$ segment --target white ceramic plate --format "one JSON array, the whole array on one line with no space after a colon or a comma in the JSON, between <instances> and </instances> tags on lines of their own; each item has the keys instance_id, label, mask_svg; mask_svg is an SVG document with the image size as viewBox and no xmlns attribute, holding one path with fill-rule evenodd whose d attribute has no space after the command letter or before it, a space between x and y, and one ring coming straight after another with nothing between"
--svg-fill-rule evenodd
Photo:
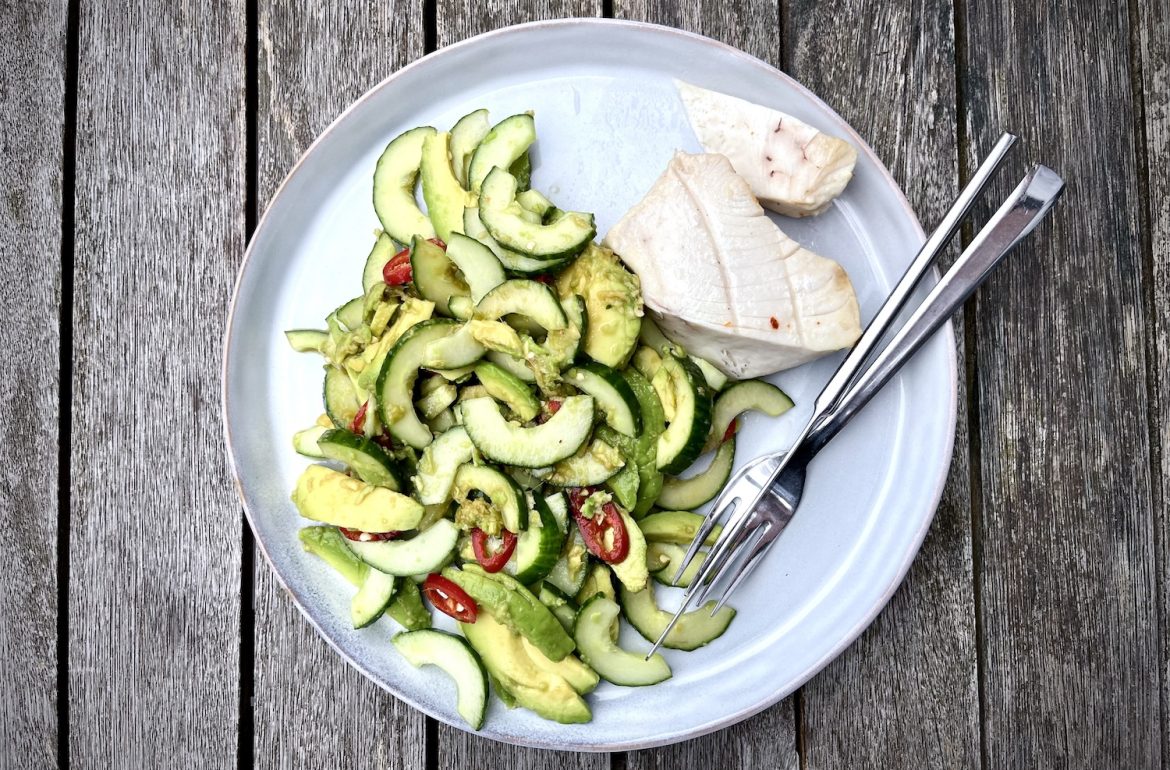
<instances>
[{"instance_id":1,"label":"white ceramic plate","mask_svg":"<svg viewBox=\"0 0 1170 770\"><path fill-rule=\"evenodd\" d=\"M799 242L842 263L852 279L867 321L922 242L922 231L900 190L863 140L831 109L787 76L746 54L705 38L661 27L599 20L572 20L507 28L449 47L393 74L350 108L318 139L286 179L255 233L239 278L226 337L223 409L229 455L258 544L306 617L345 658L392 694L455 727L464 727L454 710L453 689L438 670L409 667L388 643L394 626L388 619L360 632L350 628L348 606L353 589L298 545L299 518L288 497L306 461L291 450L290 436L322 412L320 359L290 351L281 330L322 326L325 314L360 292L360 273L378 223L370 202L373 165L389 139L415 125L451 126L463 113L486 106L495 119L535 109L538 131L533 184L563 207L595 212L602 234L650 187L676 148L700 151L671 81L675 77L780 109L854 143L860 151L855 178L829 211L812 219L776 221ZM604 683L589 699L595 716L590 724L565 727L493 701L482 735L517 744L586 751L640 748L688 739L744 719L789 694L843 650L878 614L908 569L935 511L948 469L956 408L956 364L950 327L933 340L811 466L800 512L756 575L734 598L739 614L726 635L697 652L666 652L674 678L651 688L621 688ZM799 406L781 419L749 417L741 433L738 461L787 445L840 357L834 357L774 377ZM644 650L645 642L631 633L625 643Z\"/></svg>"}]
</instances>

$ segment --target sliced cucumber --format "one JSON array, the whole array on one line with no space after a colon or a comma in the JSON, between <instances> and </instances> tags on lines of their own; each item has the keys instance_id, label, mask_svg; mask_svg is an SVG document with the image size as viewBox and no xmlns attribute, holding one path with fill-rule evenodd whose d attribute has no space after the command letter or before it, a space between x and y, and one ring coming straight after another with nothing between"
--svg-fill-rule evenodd
<instances>
[{"instance_id":1,"label":"sliced cucumber","mask_svg":"<svg viewBox=\"0 0 1170 770\"><path fill-rule=\"evenodd\" d=\"M676 582L674 578L686 554L686 550L683 546L672 543L655 542L649 544L647 552L647 567L655 581L667 586L684 588L688 588L706 559L706 552L699 552Z\"/></svg>"},{"instance_id":2,"label":"sliced cucumber","mask_svg":"<svg viewBox=\"0 0 1170 770\"><path fill-rule=\"evenodd\" d=\"M546 605L568 633L572 633L578 607L573 599L551 584L546 581L541 583L538 598Z\"/></svg>"},{"instance_id":3,"label":"sliced cucumber","mask_svg":"<svg viewBox=\"0 0 1170 770\"><path fill-rule=\"evenodd\" d=\"M664 417L662 407L652 386L640 373L632 369L627 369L623 374L638 400L643 422L643 429L637 440L635 447L639 472L638 503L631 511L632 516L639 518L645 515L653 505L659 494L663 483L663 477L657 468L657 453L658 439L664 429Z\"/></svg>"},{"instance_id":4,"label":"sliced cucumber","mask_svg":"<svg viewBox=\"0 0 1170 770\"><path fill-rule=\"evenodd\" d=\"M497 257L484 245L478 241L461 233L452 233L447 244L447 256L460 270L469 288L472 301L477 303L488 293L506 280L503 266Z\"/></svg>"},{"instance_id":5,"label":"sliced cucumber","mask_svg":"<svg viewBox=\"0 0 1170 770\"><path fill-rule=\"evenodd\" d=\"M537 221L544 221L545 215L555 208L551 201L545 196L539 192L533 189L527 189L517 194L516 199L521 207L537 216Z\"/></svg>"},{"instance_id":6,"label":"sliced cucumber","mask_svg":"<svg viewBox=\"0 0 1170 770\"><path fill-rule=\"evenodd\" d=\"M720 441L733 420L742 413L749 410L757 410L775 418L793 407L793 402L781 389L763 380L747 380L736 383L723 392L716 401L712 414L711 426L704 451L714 448Z\"/></svg>"},{"instance_id":7,"label":"sliced cucumber","mask_svg":"<svg viewBox=\"0 0 1170 770\"><path fill-rule=\"evenodd\" d=\"M573 455L556 463L546 481L551 484L562 487L581 487L598 485L615 475L624 465L624 459L617 449L600 439L594 439Z\"/></svg>"},{"instance_id":8,"label":"sliced cucumber","mask_svg":"<svg viewBox=\"0 0 1170 770\"><path fill-rule=\"evenodd\" d=\"M486 354L486 359L496 365L523 382L531 384L536 383L536 378L534 372L520 359L498 351L493 351Z\"/></svg>"},{"instance_id":9,"label":"sliced cucumber","mask_svg":"<svg viewBox=\"0 0 1170 770\"><path fill-rule=\"evenodd\" d=\"M516 483L506 474L490 466L466 463L460 466L455 475L453 495L456 500L467 500L472 490L478 490L489 498L493 507L500 511L505 529L515 533L520 533L528 527L529 515L526 496Z\"/></svg>"},{"instance_id":10,"label":"sliced cucumber","mask_svg":"<svg viewBox=\"0 0 1170 770\"><path fill-rule=\"evenodd\" d=\"M577 255L591 242L596 232L593 215L580 212L567 212L553 223L547 225L527 222L521 214L523 209L515 199L517 192L517 179L498 166L488 173L480 190L479 213L484 226L501 246L536 259L558 260Z\"/></svg>"},{"instance_id":11,"label":"sliced cucumber","mask_svg":"<svg viewBox=\"0 0 1170 770\"><path fill-rule=\"evenodd\" d=\"M353 433L348 430L335 428L325 432L318 440L318 446L325 457L344 463L366 483L398 491L404 488L403 480L398 471L393 460L382 447L366 437Z\"/></svg>"},{"instance_id":12,"label":"sliced cucumber","mask_svg":"<svg viewBox=\"0 0 1170 770\"><path fill-rule=\"evenodd\" d=\"M449 559L455 548L459 531L449 519L439 519L427 529L408 540L393 540L364 542L354 541L348 545L356 555L374 569L396 576L407 576L424 574L438 571Z\"/></svg>"},{"instance_id":13,"label":"sliced cucumber","mask_svg":"<svg viewBox=\"0 0 1170 770\"><path fill-rule=\"evenodd\" d=\"M499 122L488 132L472 155L468 175L469 188L475 192L480 192L482 185L492 168L508 169L523 156L536 140L535 122L532 116L526 113L511 116Z\"/></svg>"},{"instance_id":14,"label":"sliced cucumber","mask_svg":"<svg viewBox=\"0 0 1170 770\"><path fill-rule=\"evenodd\" d=\"M673 355L665 355L658 376L666 375L669 379L674 402L674 412L666 429L658 439L657 456L658 469L667 474L676 474L686 469L699 455L710 431L712 403L710 390L698 369L690 360Z\"/></svg>"},{"instance_id":15,"label":"sliced cucumber","mask_svg":"<svg viewBox=\"0 0 1170 770\"><path fill-rule=\"evenodd\" d=\"M453 233L462 232L463 208L474 203L474 198L464 189L453 168L452 135L448 132L438 132L427 136L423 144L420 167L423 197L427 207L427 212L438 238L447 242Z\"/></svg>"},{"instance_id":16,"label":"sliced cucumber","mask_svg":"<svg viewBox=\"0 0 1170 770\"><path fill-rule=\"evenodd\" d=\"M424 299L434 302L439 312L445 315L452 315L449 304L453 297L469 294L469 288L462 278L456 266L448 257L443 248L425 239L415 238L411 246L411 257L412 279L415 287Z\"/></svg>"},{"instance_id":17,"label":"sliced cucumber","mask_svg":"<svg viewBox=\"0 0 1170 770\"><path fill-rule=\"evenodd\" d=\"M286 339L295 352L313 352L320 353L324 344L329 338L329 333L323 330L301 329L285 330Z\"/></svg>"},{"instance_id":18,"label":"sliced cucumber","mask_svg":"<svg viewBox=\"0 0 1170 770\"><path fill-rule=\"evenodd\" d=\"M691 355L689 358L697 367L703 375L706 382L713 392L720 392L728 383L730 378L707 360Z\"/></svg>"},{"instance_id":19,"label":"sliced cucumber","mask_svg":"<svg viewBox=\"0 0 1170 770\"><path fill-rule=\"evenodd\" d=\"M384 283L384 276L383 271L386 265L399 251L398 245L394 241L387 233L381 232L378 236L372 249L367 258L363 271L363 292L368 294L372 288Z\"/></svg>"},{"instance_id":20,"label":"sliced cucumber","mask_svg":"<svg viewBox=\"0 0 1170 770\"><path fill-rule=\"evenodd\" d=\"M557 492L545 497L544 501L556 521L563 534L568 532L568 507L564 494Z\"/></svg>"},{"instance_id":21,"label":"sliced cucumber","mask_svg":"<svg viewBox=\"0 0 1170 770\"><path fill-rule=\"evenodd\" d=\"M293 446L295 451L304 456L317 459L325 457L318 444L318 440L330 429L317 425L300 431L293 435Z\"/></svg>"},{"instance_id":22,"label":"sliced cucumber","mask_svg":"<svg viewBox=\"0 0 1170 770\"><path fill-rule=\"evenodd\" d=\"M477 207L470 207L464 211L464 230L467 235L474 238L486 246L500 261L507 270L517 274L526 275L548 274L560 268L572 260L572 255L559 260L549 260L535 259L503 247L493 238L483 224Z\"/></svg>"},{"instance_id":23,"label":"sliced cucumber","mask_svg":"<svg viewBox=\"0 0 1170 770\"><path fill-rule=\"evenodd\" d=\"M425 448L416 468L416 474L412 479L415 497L424 505L436 505L446 503L452 499L452 491L457 470L463 464L471 462L475 449L463 427L456 426L441 434L429 445Z\"/></svg>"},{"instance_id":24,"label":"sliced cucumber","mask_svg":"<svg viewBox=\"0 0 1170 770\"><path fill-rule=\"evenodd\" d=\"M334 311L333 315L345 326L347 330L354 330L363 325L365 297L363 296L352 299L345 303Z\"/></svg>"},{"instance_id":25,"label":"sliced cucumber","mask_svg":"<svg viewBox=\"0 0 1170 770\"><path fill-rule=\"evenodd\" d=\"M593 396L605 419L606 423L619 432L632 437L637 436L642 431L641 411L636 397L628 382L614 369L596 362L586 362L569 370L568 381L579 390Z\"/></svg>"},{"instance_id":26,"label":"sliced cucumber","mask_svg":"<svg viewBox=\"0 0 1170 770\"><path fill-rule=\"evenodd\" d=\"M429 422L455 403L458 393L456 386L440 378L435 378L442 383L415 402L416 409L423 419Z\"/></svg>"},{"instance_id":27,"label":"sliced cucumber","mask_svg":"<svg viewBox=\"0 0 1170 770\"><path fill-rule=\"evenodd\" d=\"M462 117L451 129L451 164L458 180L465 189L469 189L468 176L468 167L473 153L490 130L489 113L487 109L478 109Z\"/></svg>"},{"instance_id":28,"label":"sliced cucumber","mask_svg":"<svg viewBox=\"0 0 1170 770\"><path fill-rule=\"evenodd\" d=\"M430 369L453 369L473 365L487 352L486 348L476 340L469 325L464 323L452 334L437 339L427 344L422 365Z\"/></svg>"},{"instance_id":29,"label":"sliced cucumber","mask_svg":"<svg viewBox=\"0 0 1170 770\"><path fill-rule=\"evenodd\" d=\"M323 388L323 399L325 412L336 427L346 429L350 427L362 404L352 380L344 370L330 366L326 372Z\"/></svg>"},{"instance_id":30,"label":"sliced cucumber","mask_svg":"<svg viewBox=\"0 0 1170 770\"><path fill-rule=\"evenodd\" d=\"M351 601L351 619L355 629L364 628L380 618L391 602L397 586L397 578L375 569L370 569L358 592Z\"/></svg>"},{"instance_id":31,"label":"sliced cucumber","mask_svg":"<svg viewBox=\"0 0 1170 770\"><path fill-rule=\"evenodd\" d=\"M427 137L435 133L434 127L424 126L404 132L389 143L378 160L373 179L373 206L386 234L399 243L410 243L416 235L425 238L435 237L435 231L429 219L420 209L415 199L414 189L419 173L422 157L423 145Z\"/></svg>"},{"instance_id":32,"label":"sliced cucumber","mask_svg":"<svg viewBox=\"0 0 1170 770\"><path fill-rule=\"evenodd\" d=\"M537 515L529 518L529 526L519 536L512 556L503 569L525 585L531 585L545 578L560 556L564 544L565 536L544 499L538 495L533 498L533 506Z\"/></svg>"},{"instance_id":33,"label":"sliced cucumber","mask_svg":"<svg viewBox=\"0 0 1170 770\"><path fill-rule=\"evenodd\" d=\"M719 446L718 451L707 468L687 479L672 478L665 481L657 502L663 508L681 510L693 510L715 498L727 483L734 465L735 441L734 437Z\"/></svg>"},{"instance_id":34,"label":"sliced cucumber","mask_svg":"<svg viewBox=\"0 0 1170 770\"><path fill-rule=\"evenodd\" d=\"M518 190L523 191L527 191L530 187L531 182L532 164L531 156L530 152L524 152L508 169L509 173L516 177L517 181Z\"/></svg>"},{"instance_id":35,"label":"sliced cucumber","mask_svg":"<svg viewBox=\"0 0 1170 770\"><path fill-rule=\"evenodd\" d=\"M671 670L665 659L657 652L647 660L642 654L632 653L617 646L610 635L610 628L620 611L617 603L607 597L598 595L591 599L581 608L574 625L574 639L582 659L603 678L615 684L626 686L643 686L655 684L670 678Z\"/></svg>"},{"instance_id":36,"label":"sliced cucumber","mask_svg":"<svg viewBox=\"0 0 1170 770\"><path fill-rule=\"evenodd\" d=\"M434 417L428 420L427 424L434 434L440 434L449 430L457 425L457 422L452 408L447 408Z\"/></svg>"},{"instance_id":37,"label":"sliced cucumber","mask_svg":"<svg viewBox=\"0 0 1170 770\"><path fill-rule=\"evenodd\" d=\"M462 367L448 368L428 367L429 370L449 381L458 385L466 382L474 374L474 366L464 366Z\"/></svg>"},{"instance_id":38,"label":"sliced cucumber","mask_svg":"<svg viewBox=\"0 0 1170 770\"><path fill-rule=\"evenodd\" d=\"M474 398L461 403L463 423L473 443L485 457L505 464L531 468L544 468L571 456L584 445L590 434L593 422L593 398L588 396L571 396L563 401L560 409L545 423L527 428L505 420L496 401L490 398Z\"/></svg>"},{"instance_id":39,"label":"sliced cucumber","mask_svg":"<svg viewBox=\"0 0 1170 770\"><path fill-rule=\"evenodd\" d=\"M565 329L569 323L558 299L550 287L537 281L522 279L512 279L495 287L476 304L475 317L480 319L495 320L513 314L529 318L543 328L550 331Z\"/></svg>"},{"instance_id":40,"label":"sliced cucumber","mask_svg":"<svg viewBox=\"0 0 1170 770\"><path fill-rule=\"evenodd\" d=\"M464 639L456 635L436 630L422 630L396 634L392 640L396 648L410 664L416 667L431 665L438 667L454 681L457 690L456 709L462 718L476 731L482 727L486 710L488 686L487 672L479 656Z\"/></svg>"},{"instance_id":41,"label":"sliced cucumber","mask_svg":"<svg viewBox=\"0 0 1170 770\"><path fill-rule=\"evenodd\" d=\"M694 539L704 519L702 515L686 511L661 511L649 515L640 520L639 527L646 540L652 542L663 542L689 546ZM722 530L721 525L716 525L705 539L704 545L712 546Z\"/></svg>"},{"instance_id":42,"label":"sliced cucumber","mask_svg":"<svg viewBox=\"0 0 1170 770\"><path fill-rule=\"evenodd\" d=\"M716 603L713 599L697 609L683 614L666 635L662 644L669 649L692 650L705 645L722 635L735 617L736 611L727 605L712 614ZM628 621L643 637L652 642L657 640L670 624L673 614L657 608L653 586L649 586L645 589L636 592L623 588L621 592L622 610Z\"/></svg>"},{"instance_id":43,"label":"sliced cucumber","mask_svg":"<svg viewBox=\"0 0 1170 770\"><path fill-rule=\"evenodd\" d=\"M564 550L558 560L545 578L545 583L555 587L567 595L576 596L583 585L587 575L588 561L588 554L583 537L577 527L573 527L567 537Z\"/></svg>"},{"instance_id":44,"label":"sliced cucumber","mask_svg":"<svg viewBox=\"0 0 1170 770\"><path fill-rule=\"evenodd\" d=\"M489 394L505 405L524 422L532 421L540 412L540 403L524 382L504 369L491 362L480 362L475 369L476 376Z\"/></svg>"},{"instance_id":45,"label":"sliced cucumber","mask_svg":"<svg viewBox=\"0 0 1170 770\"><path fill-rule=\"evenodd\" d=\"M414 383L425 358L427 346L433 342L455 332L459 326L456 322L442 319L432 319L412 326L397 342L384 361L376 386L382 422L390 429L391 434L418 450L425 447L432 441L431 431L419 418L412 401Z\"/></svg>"}]
</instances>

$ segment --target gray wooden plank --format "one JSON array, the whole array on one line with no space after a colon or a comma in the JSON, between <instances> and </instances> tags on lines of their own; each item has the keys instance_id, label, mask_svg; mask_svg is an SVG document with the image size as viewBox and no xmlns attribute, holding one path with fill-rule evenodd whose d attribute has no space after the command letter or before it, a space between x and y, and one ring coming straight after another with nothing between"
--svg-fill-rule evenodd
<instances>
[{"instance_id":1,"label":"gray wooden plank","mask_svg":"<svg viewBox=\"0 0 1170 770\"><path fill-rule=\"evenodd\" d=\"M903 585L877 620L845 653L803 688L803 737L807 768L895 767L910 757L921 767L977 768L979 763L979 713L971 554L971 517L965 382L961 382L955 451L945 494L927 539ZM958 158L954 61L954 27L951 1L927 0L895 4L869 0L797 1L787 13L791 52L788 71L835 107L867 140L891 170L927 228L937 223L957 194ZM962 362L963 321L955 321ZM866 19L865 25L842 24L841 19Z\"/></svg>"},{"instance_id":2,"label":"gray wooden plank","mask_svg":"<svg viewBox=\"0 0 1170 770\"><path fill-rule=\"evenodd\" d=\"M1040 160L1061 171L1071 185L1053 218L999 272L978 298L976 347L982 496L975 563L982 613L985 767L1010 768L1062 765L1126 767L1162 767L1154 517L1152 512L1144 299L1129 46L1130 31L1127 6L1082 2L1036 5L994 0L969 4L965 28L969 60L962 63L974 146L987 146L1002 129L1018 131L1025 148L1011 175L1021 172L1024 158Z\"/></svg>"},{"instance_id":3,"label":"gray wooden plank","mask_svg":"<svg viewBox=\"0 0 1170 770\"><path fill-rule=\"evenodd\" d=\"M472 0L438 0L436 14L437 45L442 47L496 28L530 21L573 16L601 16L601 0L554 0L538 3L521 0L489 0L483 3ZM609 755L557 752L523 748L498 743L440 724L438 728L437 753L437 767L482 768L497 767L531 770L574 768L585 770L601 770L610 766Z\"/></svg>"},{"instance_id":4,"label":"gray wooden plank","mask_svg":"<svg viewBox=\"0 0 1170 770\"><path fill-rule=\"evenodd\" d=\"M71 766L76 767L235 766L237 756L240 551L241 517L222 451L218 391L223 317L244 241L244 19L243 0L174 3L129 0L119 4L81 3L76 184L75 315L73 337L69 682Z\"/></svg>"},{"instance_id":5,"label":"gray wooden plank","mask_svg":"<svg viewBox=\"0 0 1170 770\"><path fill-rule=\"evenodd\" d=\"M54 766L57 758L57 644L58 420L63 152L62 130L65 107L66 3L57 1L15 4L0 14L0 70L5 73L0 95L0 186L5 192L0 221L0 302L6 310L0 364L9 375L0 386L6 438L0 463L0 562L21 566L8 572L6 590L0 593L0 768L30 768Z\"/></svg>"},{"instance_id":6,"label":"gray wooden plank","mask_svg":"<svg viewBox=\"0 0 1170 770\"><path fill-rule=\"evenodd\" d=\"M626 764L632 770L656 770L679 767L721 766L743 768L797 768L799 763L794 697L789 697L749 720L726 730L687 742L657 749L629 753ZM614 0L614 17L664 24L703 34L741 49L775 66L782 65L783 40L778 3L760 0L734 0L727 2L708 0L692 3L676 3L669 0Z\"/></svg>"},{"instance_id":7,"label":"gray wooden plank","mask_svg":"<svg viewBox=\"0 0 1170 770\"><path fill-rule=\"evenodd\" d=\"M1163 3L1137 3L1140 23L1136 49L1131 53L1140 65L1144 92L1145 163L1148 171L1146 201L1148 254L1152 269L1147 276L1147 295L1151 302L1147 315L1149 360L1147 366L1156 407L1151 413L1153 435L1157 452L1154 459L1155 507L1159 530L1158 576L1161 617L1161 644L1159 669L1162 673L1162 760L1170 756L1170 710L1164 707L1170 700L1170 610L1170 576L1167 569L1167 545L1170 541L1170 218L1170 51L1170 5Z\"/></svg>"},{"instance_id":8,"label":"gray wooden plank","mask_svg":"<svg viewBox=\"0 0 1170 770\"><path fill-rule=\"evenodd\" d=\"M270 566L257 555L254 610L254 757L257 768L423 768L425 761L425 716L386 693L349 665L314 631L277 583ZM358 96L400 67L423 54L422 0L392 3L264 2L259 3L257 148L258 202L262 211L287 172L317 135Z\"/></svg>"}]
</instances>

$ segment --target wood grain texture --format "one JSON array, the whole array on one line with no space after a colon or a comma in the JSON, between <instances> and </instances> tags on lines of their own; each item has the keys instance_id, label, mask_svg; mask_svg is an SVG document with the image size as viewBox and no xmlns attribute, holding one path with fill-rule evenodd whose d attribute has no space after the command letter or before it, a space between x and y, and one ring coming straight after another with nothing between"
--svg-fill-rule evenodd
<instances>
[{"instance_id":1,"label":"wood grain texture","mask_svg":"<svg viewBox=\"0 0 1170 770\"><path fill-rule=\"evenodd\" d=\"M910 757L921 767L975 768L979 767L979 712L971 554L971 517L965 382L961 382L955 449L946 491L928 536L903 585L871 627L847 651L803 688L803 735L807 768L897 767ZM895 4L871 0L798 1L789 8L786 25L791 51L787 71L832 105L866 138L903 188L927 229L940 220L959 190L952 3L931 0ZM962 376L963 320L955 322ZM866 19L861 29L841 24L841 19ZM942 261L948 265L955 249Z\"/></svg>"},{"instance_id":2,"label":"wood grain texture","mask_svg":"<svg viewBox=\"0 0 1170 770\"><path fill-rule=\"evenodd\" d=\"M1144 297L1129 47L1130 31L1127 7L1094 3L1030 4L994 0L970 4L965 26L969 56L965 68L973 146L986 148L1003 129L1019 132L1024 148L997 188L1002 195L1030 159L1041 161L1060 171L1070 185L1053 216L1001 269L978 298L977 349L982 495L975 566L981 588L985 767L1002 768L1057 766L1163 767L1159 724L1158 601L1155 579L1155 525L1152 517Z\"/></svg>"},{"instance_id":3,"label":"wood grain texture","mask_svg":"<svg viewBox=\"0 0 1170 770\"><path fill-rule=\"evenodd\" d=\"M171 3L129 0L116 4L81 4L76 182L76 295L73 337L69 682L71 766L75 768L231 767L237 758L241 517L221 446L219 372L224 313L244 241L245 160L244 9L243 0Z\"/></svg>"},{"instance_id":4,"label":"wood grain texture","mask_svg":"<svg viewBox=\"0 0 1170 770\"><path fill-rule=\"evenodd\" d=\"M437 44L440 48L472 36L501 27L531 21L565 17L601 16L601 0L552 0L548 2L525 2L521 0L489 0L483 3L472 0L438 0L436 14ZM588 770L602 770L610 767L609 755L556 752L516 747L493 742L439 723L438 730L436 766L440 768L513 768L517 770L573 769Z\"/></svg>"},{"instance_id":5,"label":"wood grain texture","mask_svg":"<svg viewBox=\"0 0 1170 770\"><path fill-rule=\"evenodd\" d=\"M0 70L4 73L0 99L0 187L4 192L0 212L0 304L5 310L0 365L8 373L0 387L5 439L0 455L0 563L20 566L7 572L5 590L0 593L0 768L41 768L57 763L57 630L58 424L61 250L66 3L55 1L6 4L0 14Z\"/></svg>"},{"instance_id":6,"label":"wood grain texture","mask_svg":"<svg viewBox=\"0 0 1170 770\"><path fill-rule=\"evenodd\" d=\"M1139 16L1135 49L1132 54L1139 65L1142 77L1137 85L1143 92L1145 148L1143 161L1148 174L1145 200L1147 244L1150 271L1147 275L1148 369L1155 409L1151 410L1152 430L1156 452L1154 456L1154 508L1158 523L1160 549L1157 556L1161 618L1160 670L1162 674L1162 755L1164 762L1170 755L1170 671L1170 572L1167 566L1170 540L1170 3L1137 3Z\"/></svg>"},{"instance_id":7,"label":"wood grain texture","mask_svg":"<svg viewBox=\"0 0 1170 770\"><path fill-rule=\"evenodd\" d=\"M425 761L425 715L398 701L347 664L311 627L276 581L270 565L257 555L254 610L254 756L256 768L423 768ZM400 67L423 54L422 0L397 2L323 3L307 1L291 3L266 1L259 3L257 153L259 207L262 211L288 171L318 134L356 98ZM390 620L381 624L389 645Z\"/></svg>"},{"instance_id":8,"label":"wood grain texture","mask_svg":"<svg viewBox=\"0 0 1170 770\"><path fill-rule=\"evenodd\" d=\"M678 767L796 768L800 766L794 698L790 697L747 721L721 732L683 743L656 749L629 753L626 765L632 770L665 770ZM614 0L614 17L663 24L702 34L737 47L777 67L781 66L784 54L779 4L760 0L735 0L728 2L708 0L692 3L676 3L671 0Z\"/></svg>"}]
</instances>

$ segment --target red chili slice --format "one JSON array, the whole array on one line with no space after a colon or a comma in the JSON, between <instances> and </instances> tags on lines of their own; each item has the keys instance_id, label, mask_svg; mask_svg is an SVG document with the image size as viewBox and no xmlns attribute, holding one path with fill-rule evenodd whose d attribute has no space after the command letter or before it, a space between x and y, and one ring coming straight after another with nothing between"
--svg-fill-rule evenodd
<instances>
[{"instance_id":1,"label":"red chili slice","mask_svg":"<svg viewBox=\"0 0 1170 770\"><path fill-rule=\"evenodd\" d=\"M536 281L547 285L551 285L555 280L552 275L548 274L540 274L533 277Z\"/></svg>"},{"instance_id":2,"label":"red chili slice","mask_svg":"<svg viewBox=\"0 0 1170 770\"><path fill-rule=\"evenodd\" d=\"M509 530L503 529L501 535L503 542L499 550L493 553L489 551L488 534L477 527L471 531L471 540L476 559L486 572L493 573L500 572L509 560L516 546L517 536Z\"/></svg>"},{"instance_id":3,"label":"red chili slice","mask_svg":"<svg viewBox=\"0 0 1170 770\"><path fill-rule=\"evenodd\" d=\"M607 502L592 518L587 518L582 515L582 509L586 501L596 490L589 488L575 488L570 491L570 507L588 550L604 562L614 564L624 560L629 550L629 537L623 520L614 502ZM612 532L612 544L607 548L605 535L607 531Z\"/></svg>"},{"instance_id":4,"label":"red chili slice","mask_svg":"<svg viewBox=\"0 0 1170 770\"><path fill-rule=\"evenodd\" d=\"M550 399L545 404L545 410L536 416L535 421L538 425L546 422L554 415L558 412L562 405L562 401L558 399Z\"/></svg>"},{"instance_id":5,"label":"red chili slice","mask_svg":"<svg viewBox=\"0 0 1170 770\"><path fill-rule=\"evenodd\" d=\"M736 434L738 427L737 419L733 419L728 426L722 438L722 442L725 442L731 439Z\"/></svg>"},{"instance_id":6,"label":"red chili slice","mask_svg":"<svg viewBox=\"0 0 1170 770\"><path fill-rule=\"evenodd\" d=\"M438 574L432 573L425 580L421 591L427 599L436 609L461 622L468 623L475 623L478 615L478 607L475 601L454 582Z\"/></svg>"},{"instance_id":7,"label":"red chili slice","mask_svg":"<svg viewBox=\"0 0 1170 770\"><path fill-rule=\"evenodd\" d=\"M390 531L377 533L339 527L339 530L343 536L352 541L361 542L370 542L390 540L397 538L401 533L397 531Z\"/></svg>"},{"instance_id":8,"label":"red chili slice","mask_svg":"<svg viewBox=\"0 0 1170 770\"><path fill-rule=\"evenodd\" d=\"M409 247L399 252L386 263L383 268L383 280L388 285L400 285L412 281L412 274Z\"/></svg>"},{"instance_id":9,"label":"red chili slice","mask_svg":"<svg viewBox=\"0 0 1170 770\"><path fill-rule=\"evenodd\" d=\"M369 404L368 400L361 405L351 423L350 429L352 433L360 434L364 432L364 426Z\"/></svg>"},{"instance_id":10,"label":"red chili slice","mask_svg":"<svg viewBox=\"0 0 1170 770\"><path fill-rule=\"evenodd\" d=\"M442 240L436 237L428 239L429 242L439 247L445 251L447 248L447 244Z\"/></svg>"}]
</instances>

